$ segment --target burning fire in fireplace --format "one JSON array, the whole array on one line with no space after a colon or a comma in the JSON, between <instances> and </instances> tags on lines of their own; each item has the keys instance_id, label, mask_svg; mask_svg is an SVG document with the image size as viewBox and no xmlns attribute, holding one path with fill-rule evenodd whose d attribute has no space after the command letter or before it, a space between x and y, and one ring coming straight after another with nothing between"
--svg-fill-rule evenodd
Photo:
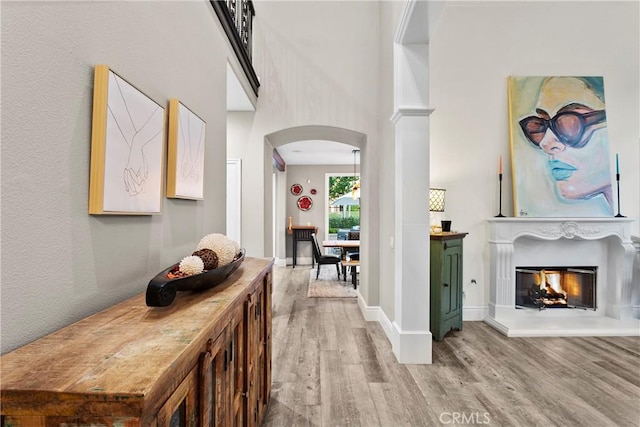
<instances>
[{"instance_id":1,"label":"burning fire in fireplace","mask_svg":"<svg viewBox=\"0 0 640 427\"><path fill-rule=\"evenodd\" d=\"M516 267L516 306L542 309L549 308L573 308L596 309L596 285L597 267Z\"/></svg>"}]
</instances>

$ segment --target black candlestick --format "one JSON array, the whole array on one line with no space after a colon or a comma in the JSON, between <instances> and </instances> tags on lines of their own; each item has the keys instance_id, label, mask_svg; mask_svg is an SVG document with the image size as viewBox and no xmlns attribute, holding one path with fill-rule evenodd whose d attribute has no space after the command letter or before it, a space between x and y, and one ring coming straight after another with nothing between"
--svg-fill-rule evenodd
<instances>
[{"instance_id":1,"label":"black candlestick","mask_svg":"<svg viewBox=\"0 0 640 427\"><path fill-rule=\"evenodd\" d=\"M504 216L501 211L502 201L502 180L503 174L499 172L499 214L494 217L504 217Z\"/></svg>"},{"instance_id":2,"label":"black candlestick","mask_svg":"<svg viewBox=\"0 0 640 427\"><path fill-rule=\"evenodd\" d=\"M618 213L615 217L625 218L627 216L622 215L620 212L620 189L619 185L620 181L620 174L618 173L616 173L617 189L617 199L618 209Z\"/></svg>"}]
</instances>

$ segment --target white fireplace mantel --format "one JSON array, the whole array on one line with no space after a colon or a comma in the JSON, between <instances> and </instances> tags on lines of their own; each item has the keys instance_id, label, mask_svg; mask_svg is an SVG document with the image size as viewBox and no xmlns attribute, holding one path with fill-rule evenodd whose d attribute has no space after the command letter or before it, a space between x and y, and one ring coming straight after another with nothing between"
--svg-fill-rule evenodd
<instances>
[{"instance_id":1,"label":"white fireplace mantel","mask_svg":"<svg viewBox=\"0 0 640 427\"><path fill-rule=\"evenodd\" d=\"M486 322L508 336L636 335L640 335L640 320L633 319L631 296L634 257L636 252L631 236L631 223L635 220L626 218L493 218L489 220L490 267L490 290L489 313ZM598 308L594 311L563 309L538 310L517 308L515 304L515 279L517 263L522 267L524 260L530 261L529 265L564 266L592 265L598 267Z\"/></svg>"}]
</instances>

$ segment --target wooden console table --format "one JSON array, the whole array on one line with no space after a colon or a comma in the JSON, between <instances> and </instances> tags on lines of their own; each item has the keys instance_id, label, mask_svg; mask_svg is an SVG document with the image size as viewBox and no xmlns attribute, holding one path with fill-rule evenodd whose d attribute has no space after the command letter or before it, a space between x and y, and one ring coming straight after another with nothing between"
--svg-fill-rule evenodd
<instances>
[{"instance_id":1,"label":"wooden console table","mask_svg":"<svg viewBox=\"0 0 640 427\"><path fill-rule=\"evenodd\" d=\"M293 238L293 259L292 263L294 269L297 263L297 248L298 242L305 241L312 242L312 238L311 234L315 233L317 237L317 226L305 226L293 225L289 230L289 234L292 234ZM312 250L312 269L315 265L314 257Z\"/></svg>"},{"instance_id":2,"label":"wooden console table","mask_svg":"<svg viewBox=\"0 0 640 427\"><path fill-rule=\"evenodd\" d=\"M80 321L4 355L0 359L2 381L0 390L2 426L122 425L127 427L148 426L259 426L263 420L270 397L271 375L271 301L273 260L246 258L238 270L221 285L202 292L180 292L172 305L162 308L146 306L144 293Z\"/></svg>"}]
</instances>

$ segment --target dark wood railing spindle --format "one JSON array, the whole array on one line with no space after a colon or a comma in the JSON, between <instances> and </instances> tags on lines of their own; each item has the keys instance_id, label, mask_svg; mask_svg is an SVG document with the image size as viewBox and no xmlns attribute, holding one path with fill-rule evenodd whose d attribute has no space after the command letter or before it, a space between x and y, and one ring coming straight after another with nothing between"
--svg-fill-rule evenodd
<instances>
[{"instance_id":1,"label":"dark wood railing spindle","mask_svg":"<svg viewBox=\"0 0 640 427\"><path fill-rule=\"evenodd\" d=\"M260 84L252 64L252 27L255 10L251 0L209 0L216 13L227 35L243 69L256 96L258 95L258 89Z\"/></svg>"}]
</instances>

